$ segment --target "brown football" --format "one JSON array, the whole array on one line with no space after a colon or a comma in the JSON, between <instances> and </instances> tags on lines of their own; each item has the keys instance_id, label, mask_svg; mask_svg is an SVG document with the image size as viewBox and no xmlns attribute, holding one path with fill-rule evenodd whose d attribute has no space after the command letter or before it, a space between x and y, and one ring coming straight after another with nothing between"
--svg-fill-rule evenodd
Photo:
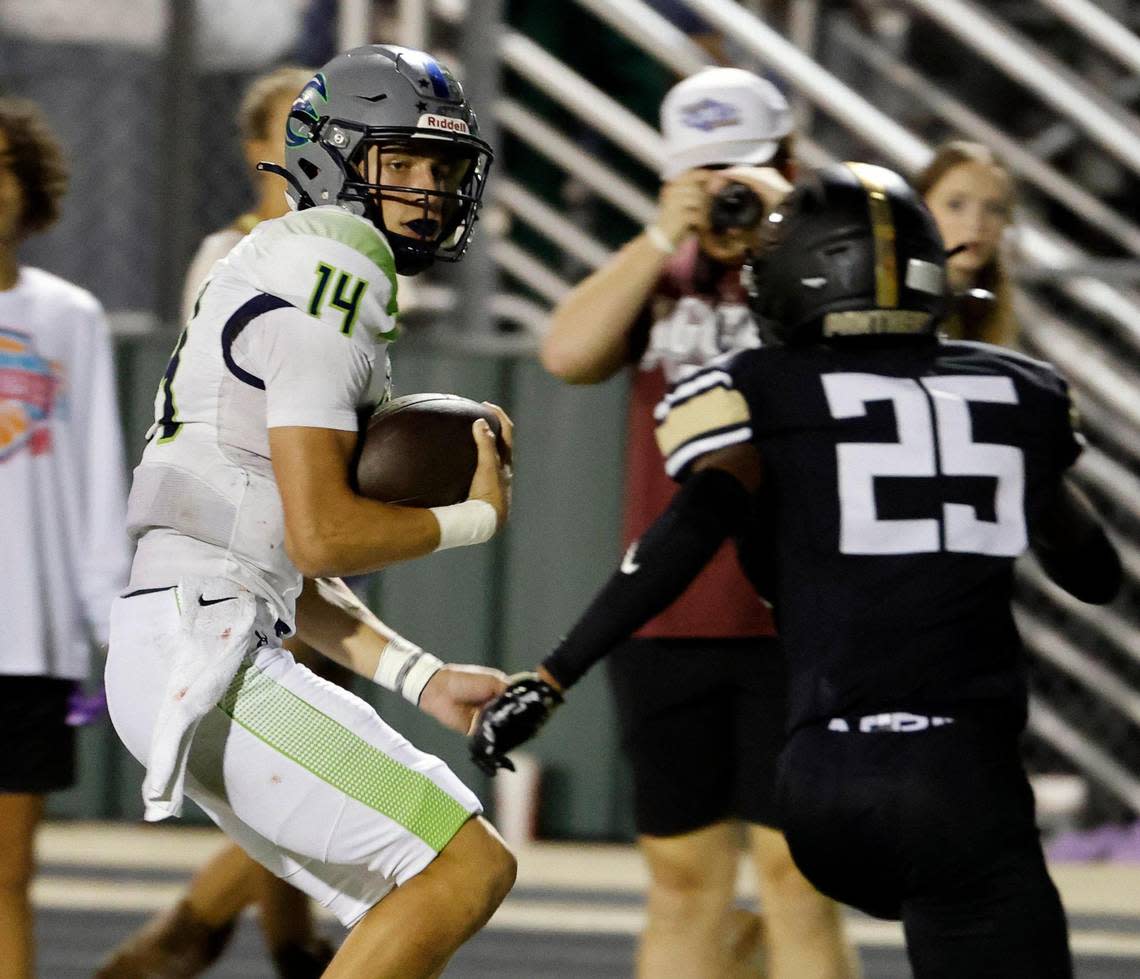
<instances>
[{"instance_id":1,"label":"brown football","mask_svg":"<svg viewBox=\"0 0 1140 979\"><path fill-rule=\"evenodd\" d=\"M477 418L485 418L497 436L500 457L506 459L507 449L502 439L499 417L485 405L457 395L434 393L421 393L397 398L381 406L370 418L361 438L355 470L356 489L362 495L378 501L421 507L445 506L461 502L467 498L478 455L471 427Z\"/></svg>"}]
</instances>

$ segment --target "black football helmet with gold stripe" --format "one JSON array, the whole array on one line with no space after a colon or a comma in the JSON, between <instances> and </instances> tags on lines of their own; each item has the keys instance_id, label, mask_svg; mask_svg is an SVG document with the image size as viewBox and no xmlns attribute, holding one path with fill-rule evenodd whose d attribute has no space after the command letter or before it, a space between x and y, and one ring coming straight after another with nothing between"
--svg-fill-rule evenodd
<instances>
[{"instance_id":1,"label":"black football helmet with gold stripe","mask_svg":"<svg viewBox=\"0 0 1140 979\"><path fill-rule=\"evenodd\" d=\"M859 163L847 163L817 170L800 180L781 206L765 220L762 243L745 273L752 308L767 332L783 343L799 344L852 335L932 334L946 311L944 247L937 226L915 190L899 174L885 168Z\"/></svg>"}]
</instances>

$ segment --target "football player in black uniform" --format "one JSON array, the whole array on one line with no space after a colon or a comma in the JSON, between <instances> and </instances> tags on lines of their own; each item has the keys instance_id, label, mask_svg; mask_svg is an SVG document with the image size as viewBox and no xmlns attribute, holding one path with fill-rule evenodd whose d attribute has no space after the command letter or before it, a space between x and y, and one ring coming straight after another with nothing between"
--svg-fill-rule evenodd
<instances>
[{"instance_id":1,"label":"football player in black uniform","mask_svg":"<svg viewBox=\"0 0 1140 979\"><path fill-rule=\"evenodd\" d=\"M484 713L472 744L474 756L492 771L510 749L535 733L571 683L628 632L671 600L728 535L739 538L743 563L763 594L774 594L790 675L788 740L781 758L780 803L787 837L798 865L821 891L876 916L902 919L916 977L1068 977L1072 972L1063 909L1045 866L1034 818L1032 794L1017 752L1027 701L1022 652L1010 609L1014 558L1031 546L1055 581L1086 602L1109 602L1120 583L1120 562L1083 497L1064 476L1080 452L1065 383L1050 366L990 345L939 340L934 331L944 310L944 250L931 216L901 176L878 167L848 163L809 176L768 220L769 246L753 265L752 306L778 342L714 362L676 387L658 409L658 440L680 489L667 511L639 541L636 563L616 572L577 625L534 674L520 676Z\"/></svg>"}]
</instances>

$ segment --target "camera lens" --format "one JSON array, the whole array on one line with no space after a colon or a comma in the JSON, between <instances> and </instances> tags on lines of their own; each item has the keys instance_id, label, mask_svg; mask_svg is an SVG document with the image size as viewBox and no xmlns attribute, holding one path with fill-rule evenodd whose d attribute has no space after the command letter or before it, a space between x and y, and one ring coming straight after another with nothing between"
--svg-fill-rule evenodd
<instances>
[{"instance_id":1,"label":"camera lens","mask_svg":"<svg viewBox=\"0 0 1140 979\"><path fill-rule=\"evenodd\" d=\"M709 212L709 224L714 231L721 232L735 228L752 228L758 224L763 214L763 203L760 197L746 185L736 182L731 182L719 190L713 197Z\"/></svg>"}]
</instances>

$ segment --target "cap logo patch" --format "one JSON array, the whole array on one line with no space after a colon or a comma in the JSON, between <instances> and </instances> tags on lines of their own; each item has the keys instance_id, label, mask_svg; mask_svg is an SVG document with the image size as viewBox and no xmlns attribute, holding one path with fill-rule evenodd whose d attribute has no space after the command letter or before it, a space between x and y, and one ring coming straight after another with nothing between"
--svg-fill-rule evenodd
<instances>
[{"instance_id":1,"label":"cap logo patch","mask_svg":"<svg viewBox=\"0 0 1140 979\"><path fill-rule=\"evenodd\" d=\"M426 128L437 129L465 134L469 134L470 130L468 125L464 120L435 114L425 113L419 117L416 128Z\"/></svg>"},{"instance_id":2,"label":"cap logo patch","mask_svg":"<svg viewBox=\"0 0 1140 979\"><path fill-rule=\"evenodd\" d=\"M709 98L704 99L681 108L681 121L686 126L706 132L710 132L721 127L741 125L741 116L738 107L732 104Z\"/></svg>"}]
</instances>

